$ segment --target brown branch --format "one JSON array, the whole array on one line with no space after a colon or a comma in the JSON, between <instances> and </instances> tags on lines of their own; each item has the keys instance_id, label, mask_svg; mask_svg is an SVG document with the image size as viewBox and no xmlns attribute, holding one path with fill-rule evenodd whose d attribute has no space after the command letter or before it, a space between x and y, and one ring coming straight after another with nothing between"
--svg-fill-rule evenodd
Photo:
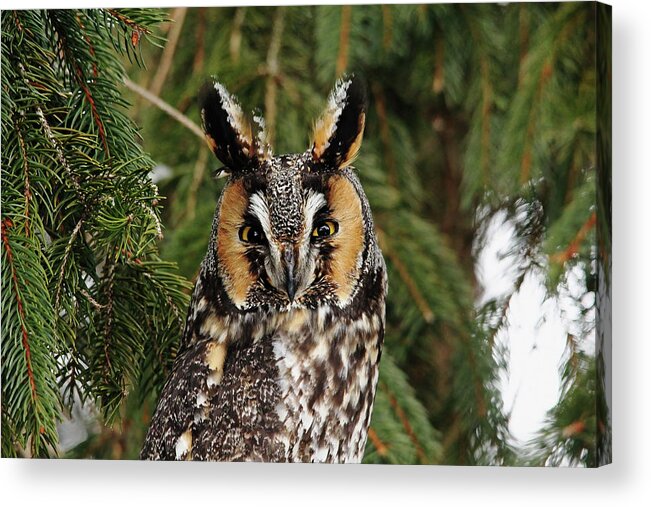
<instances>
[{"instance_id":1,"label":"brown branch","mask_svg":"<svg viewBox=\"0 0 651 507\"><path fill-rule=\"evenodd\" d=\"M533 107L540 104L544 87L550 80L553 74L558 51L560 45L568 35L574 31L574 27L581 19L578 15L562 29L560 35L554 41L553 47L542 66L538 83L536 89L535 95L532 101L525 135L523 155L521 165L520 183L524 184L529 180L532 161L532 156L531 147L535 129L535 123L537 116Z\"/></svg>"},{"instance_id":2,"label":"brown branch","mask_svg":"<svg viewBox=\"0 0 651 507\"><path fill-rule=\"evenodd\" d=\"M339 44L339 49L336 66L336 75L337 77L342 75L346 69L348 58L348 51L350 34L352 6L348 5L341 6L341 22Z\"/></svg>"},{"instance_id":3,"label":"brown branch","mask_svg":"<svg viewBox=\"0 0 651 507\"><path fill-rule=\"evenodd\" d=\"M231 35L229 41L229 51L231 59L234 63L238 63L240 54L242 35L242 28L246 13L246 7L239 7L236 11L233 21Z\"/></svg>"},{"instance_id":4,"label":"brown branch","mask_svg":"<svg viewBox=\"0 0 651 507\"><path fill-rule=\"evenodd\" d=\"M101 304L94 299L87 291L83 289L79 289L79 292L94 306L97 310L101 310L105 308L107 306Z\"/></svg>"},{"instance_id":5,"label":"brown branch","mask_svg":"<svg viewBox=\"0 0 651 507\"><path fill-rule=\"evenodd\" d=\"M486 52L484 42L474 20L469 16L465 16L473 39L478 52L478 56L480 71L482 96L481 119L481 137L480 162L483 182L485 186L490 183L489 166L490 134L490 116L492 105L493 89L492 89L488 56Z\"/></svg>"},{"instance_id":6,"label":"brown branch","mask_svg":"<svg viewBox=\"0 0 651 507\"><path fill-rule=\"evenodd\" d=\"M445 46L443 37L438 37L435 42L435 68L432 83L432 91L436 94L443 92L445 81L444 66Z\"/></svg>"},{"instance_id":7,"label":"brown branch","mask_svg":"<svg viewBox=\"0 0 651 507\"><path fill-rule=\"evenodd\" d=\"M371 427L368 431L368 436L380 456L386 456L389 450L387 444L383 443L373 428Z\"/></svg>"},{"instance_id":8,"label":"brown branch","mask_svg":"<svg viewBox=\"0 0 651 507\"><path fill-rule=\"evenodd\" d=\"M395 161L391 147L391 137L385 97L381 87L378 83L374 82L372 86L373 93L375 97L376 108L380 130L380 136L384 152L384 158L386 162L388 177L388 181L391 186L397 187L397 173Z\"/></svg>"},{"instance_id":9,"label":"brown branch","mask_svg":"<svg viewBox=\"0 0 651 507\"><path fill-rule=\"evenodd\" d=\"M186 116L176 109L158 97L127 78L125 78L124 83L126 87L138 94L173 118L187 128L204 142L206 140L203 132L200 127Z\"/></svg>"},{"instance_id":10,"label":"brown branch","mask_svg":"<svg viewBox=\"0 0 651 507\"><path fill-rule=\"evenodd\" d=\"M519 12L519 40L520 44L519 59L518 86L522 84L524 77L524 67L523 63L528 53L530 22L530 7L520 3Z\"/></svg>"},{"instance_id":11,"label":"brown branch","mask_svg":"<svg viewBox=\"0 0 651 507\"><path fill-rule=\"evenodd\" d=\"M85 96L91 107L91 112L94 120L99 130L99 135L107 155L110 156L110 153L107 141L105 129L94 100L89 88L83 83L83 75L81 70L77 65L77 70L78 82L83 91Z\"/></svg>"},{"instance_id":12,"label":"brown branch","mask_svg":"<svg viewBox=\"0 0 651 507\"><path fill-rule=\"evenodd\" d=\"M388 256L411 295L420 311L424 319L428 324L434 321L434 315L425 298L421 293L416 283L409 273L407 268L395 252L388 245L385 234L382 230L376 227L378 238L382 251Z\"/></svg>"},{"instance_id":13,"label":"brown branch","mask_svg":"<svg viewBox=\"0 0 651 507\"><path fill-rule=\"evenodd\" d=\"M580 419L571 423L562 429L561 434L563 438L573 438L578 434L583 432L586 427L586 422Z\"/></svg>"},{"instance_id":14,"label":"brown branch","mask_svg":"<svg viewBox=\"0 0 651 507\"><path fill-rule=\"evenodd\" d=\"M589 232L596 224L597 219L596 212L592 212L586 221L581 227L573 239L565 250L556 254L551 256L550 260L559 264L563 264L569 260L577 254L583 241L584 241Z\"/></svg>"},{"instance_id":15,"label":"brown branch","mask_svg":"<svg viewBox=\"0 0 651 507\"><path fill-rule=\"evenodd\" d=\"M456 442L460 439L461 433L461 418L459 414L455 414L453 421L448 426L446 434L441 443L443 455L447 455L450 447Z\"/></svg>"},{"instance_id":16,"label":"brown branch","mask_svg":"<svg viewBox=\"0 0 651 507\"><path fill-rule=\"evenodd\" d=\"M192 181L189 189L186 208L186 215L189 220L193 220L195 216L196 207L197 193L202 181L208 161L208 150L203 148L199 150L199 155L195 164Z\"/></svg>"},{"instance_id":17,"label":"brown branch","mask_svg":"<svg viewBox=\"0 0 651 507\"><path fill-rule=\"evenodd\" d=\"M482 79L482 106L481 113L482 117L481 132L481 146L480 161L484 186L490 184L490 133L491 135L490 127L491 125L490 120L492 105L492 97L493 93L489 75L488 64L482 59L481 71Z\"/></svg>"},{"instance_id":18,"label":"brown branch","mask_svg":"<svg viewBox=\"0 0 651 507\"><path fill-rule=\"evenodd\" d=\"M534 99L532 102L532 112L530 112L525 133L524 147L520 173L520 183L524 184L529 180L532 161L532 156L531 145L536 123L537 115L533 112L534 104L539 102L545 85L553 75L554 53L552 53L544 65L542 66L541 73Z\"/></svg>"},{"instance_id":19,"label":"brown branch","mask_svg":"<svg viewBox=\"0 0 651 507\"><path fill-rule=\"evenodd\" d=\"M151 30L135 22L129 18L125 16L115 9L106 9L106 11L113 17L125 24L133 30L141 34L150 34Z\"/></svg>"},{"instance_id":20,"label":"brown branch","mask_svg":"<svg viewBox=\"0 0 651 507\"><path fill-rule=\"evenodd\" d=\"M105 127L97 109L96 104L89 87L87 85L87 81L83 70L74 55L71 51L67 43L66 32L60 28L58 20L54 16L50 18L58 35L57 44L62 54L67 55L66 59L70 62L74 70L73 74L79 87L83 92L86 99L90 106L93 119L98 128L98 133L107 156L111 157L106 137ZM94 50L91 45L91 52L94 52Z\"/></svg>"},{"instance_id":21,"label":"brown branch","mask_svg":"<svg viewBox=\"0 0 651 507\"><path fill-rule=\"evenodd\" d=\"M196 32L196 49L193 61L193 73L196 74L202 72L205 56L205 42L206 20L206 8L201 6L198 10L198 26Z\"/></svg>"},{"instance_id":22,"label":"brown branch","mask_svg":"<svg viewBox=\"0 0 651 507\"><path fill-rule=\"evenodd\" d=\"M92 65L94 79L98 77L98 69L96 61L96 55L95 50L87 33L85 26L82 21L80 15L77 15L76 19L82 31L85 40L89 48L90 53L92 58Z\"/></svg>"},{"instance_id":23,"label":"brown branch","mask_svg":"<svg viewBox=\"0 0 651 507\"><path fill-rule=\"evenodd\" d=\"M391 5L384 4L382 5L383 31L383 48L386 49L390 47L392 40L392 21Z\"/></svg>"},{"instance_id":24,"label":"brown branch","mask_svg":"<svg viewBox=\"0 0 651 507\"><path fill-rule=\"evenodd\" d=\"M166 44L156 73L149 88L150 93L156 96L159 96L172 64L172 63L181 34L188 8L186 7L178 7L171 13L171 18L176 21L171 28L169 38Z\"/></svg>"},{"instance_id":25,"label":"brown branch","mask_svg":"<svg viewBox=\"0 0 651 507\"><path fill-rule=\"evenodd\" d=\"M14 20L18 29L21 33L24 31L24 28L18 16L18 12L20 11L13 11Z\"/></svg>"},{"instance_id":26,"label":"brown branch","mask_svg":"<svg viewBox=\"0 0 651 507\"><path fill-rule=\"evenodd\" d=\"M272 144L275 137L275 127L277 108L276 98L278 85L279 67L278 57L281 45L281 40L284 27L285 7L277 7L273 22L272 32L268 50L266 64L268 75L266 83L265 102L265 116L269 143Z\"/></svg>"},{"instance_id":27,"label":"brown branch","mask_svg":"<svg viewBox=\"0 0 651 507\"><path fill-rule=\"evenodd\" d=\"M395 397L385 384L381 384L386 392L391 406L394 410L399 420L405 429L408 436L414 445L419 461L424 465L427 461L426 456L416 436L407 416L399 405Z\"/></svg>"},{"instance_id":28,"label":"brown branch","mask_svg":"<svg viewBox=\"0 0 651 507\"><path fill-rule=\"evenodd\" d=\"M10 267L14 291L17 304L22 335L22 344L25 351L26 366L30 387L32 400L36 400L37 396L34 373L33 374L31 359L31 352L28 333L25 324L25 313L22 300L20 294L18 283L18 278L14 262L13 254L7 234L7 229L13 226L13 222L10 219L6 218L2 220L1 229L2 242L7 254L7 260Z\"/></svg>"}]
</instances>

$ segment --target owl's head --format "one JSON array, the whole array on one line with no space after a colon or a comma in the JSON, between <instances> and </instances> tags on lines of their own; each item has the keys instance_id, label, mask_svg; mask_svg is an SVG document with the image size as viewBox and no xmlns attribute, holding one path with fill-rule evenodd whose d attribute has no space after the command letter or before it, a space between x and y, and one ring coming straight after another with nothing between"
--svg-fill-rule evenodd
<instances>
[{"instance_id":1,"label":"owl's head","mask_svg":"<svg viewBox=\"0 0 651 507\"><path fill-rule=\"evenodd\" d=\"M269 306L277 309L314 308L324 303L344 307L349 304L360 287L369 260L377 249L369 206L359 181L350 167L360 148L365 122L366 100L363 84L357 77L339 81L331 93L326 110L315 124L312 144L304 153L274 156L267 140L262 117L253 115L254 126L247 120L235 98L218 82L205 85L200 94L200 108L203 127L209 146L224 166L222 170L229 178L218 203L209 254L213 258L220 284L231 302L241 312Z\"/></svg>"}]
</instances>

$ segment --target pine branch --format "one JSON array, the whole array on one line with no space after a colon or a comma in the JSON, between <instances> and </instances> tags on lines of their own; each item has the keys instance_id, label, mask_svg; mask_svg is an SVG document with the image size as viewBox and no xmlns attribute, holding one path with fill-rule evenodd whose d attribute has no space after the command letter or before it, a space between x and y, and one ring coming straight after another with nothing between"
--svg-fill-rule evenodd
<instances>
[{"instance_id":1,"label":"pine branch","mask_svg":"<svg viewBox=\"0 0 651 507\"><path fill-rule=\"evenodd\" d=\"M340 8L341 12L341 23L339 33L339 48L336 67L336 76L341 76L346 70L348 62L348 51L350 36L350 30L352 10L352 6L348 5L345 5Z\"/></svg>"},{"instance_id":2,"label":"pine branch","mask_svg":"<svg viewBox=\"0 0 651 507\"><path fill-rule=\"evenodd\" d=\"M156 72L152 82L148 90L153 96L159 96L168 74L170 70L183 27L188 8L186 7L178 7L172 12L171 17L175 22L171 29L167 43L163 52Z\"/></svg>"},{"instance_id":3,"label":"pine branch","mask_svg":"<svg viewBox=\"0 0 651 507\"><path fill-rule=\"evenodd\" d=\"M387 255L398 272L401 278L407 287L420 311L425 322L430 323L434 321L434 315L425 298L421 293L417 285L409 273L406 267L401 260L393 251L390 247L390 243L386 239L385 233L381 229L377 228L378 240L383 251Z\"/></svg>"},{"instance_id":4,"label":"pine branch","mask_svg":"<svg viewBox=\"0 0 651 507\"><path fill-rule=\"evenodd\" d=\"M275 13L272 30L266 62L267 75L265 97L265 118L268 138L268 142L272 145L275 138L277 107L277 90L278 86L277 81L280 73L279 66L279 53L281 46L282 35L284 30L285 11L285 7L277 7Z\"/></svg>"},{"instance_id":5,"label":"pine branch","mask_svg":"<svg viewBox=\"0 0 651 507\"><path fill-rule=\"evenodd\" d=\"M167 114L185 127L202 140L206 139L200 127L195 123L184 115L179 111L168 104L161 99L135 83L126 77L123 82L129 89L135 92L166 113Z\"/></svg>"},{"instance_id":6,"label":"pine branch","mask_svg":"<svg viewBox=\"0 0 651 507\"><path fill-rule=\"evenodd\" d=\"M29 382L30 390L32 401L36 401L37 396L36 385L32 365L31 354L31 350L28 333L25 323L25 313L23 305L23 301L20 294L18 278L14 262L14 257L7 234L7 229L14 226L10 219L6 218L2 220L1 230L2 234L2 242L5 250L13 284L13 292L15 297L22 334L22 345L24 350L26 367L26 372Z\"/></svg>"}]
</instances>

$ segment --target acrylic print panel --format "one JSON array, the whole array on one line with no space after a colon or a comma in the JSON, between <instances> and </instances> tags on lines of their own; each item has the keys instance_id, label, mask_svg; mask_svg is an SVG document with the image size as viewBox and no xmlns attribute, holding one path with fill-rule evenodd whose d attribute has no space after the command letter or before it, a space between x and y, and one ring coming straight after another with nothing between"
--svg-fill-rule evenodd
<instances>
[{"instance_id":1,"label":"acrylic print panel","mask_svg":"<svg viewBox=\"0 0 651 507\"><path fill-rule=\"evenodd\" d=\"M595 467L610 462L611 233L610 8L598 3L371 5L2 11L2 457L334 462Z\"/></svg>"}]
</instances>

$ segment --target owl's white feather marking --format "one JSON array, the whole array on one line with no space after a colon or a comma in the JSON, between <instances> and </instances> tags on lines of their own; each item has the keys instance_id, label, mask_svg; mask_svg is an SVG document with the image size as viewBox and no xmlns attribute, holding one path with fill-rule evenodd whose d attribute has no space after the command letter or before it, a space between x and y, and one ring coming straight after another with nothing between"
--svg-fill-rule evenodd
<instances>
[{"instance_id":1,"label":"owl's white feather marking","mask_svg":"<svg viewBox=\"0 0 651 507\"><path fill-rule=\"evenodd\" d=\"M323 330L325 328L326 320L327 316L329 315L331 311L329 307L324 305L318 307L317 314L317 325L319 329L319 330Z\"/></svg>"},{"instance_id":2,"label":"owl's white feather marking","mask_svg":"<svg viewBox=\"0 0 651 507\"><path fill-rule=\"evenodd\" d=\"M324 462L326 459L328 455L329 448L327 447L319 447L316 451L314 455L314 461L317 462Z\"/></svg>"},{"instance_id":3,"label":"owl's white feather marking","mask_svg":"<svg viewBox=\"0 0 651 507\"><path fill-rule=\"evenodd\" d=\"M318 159L330 145L330 140L335 134L337 127L337 123L341 115L346 104L348 89L352 81L350 80L338 80L329 97L326 110L316 123L314 129L315 139L314 153Z\"/></svg>"},{"instance_id":4,"label":"owl's white feather marking","mask_svg":"<svg viewBox=\"0 0 651 507\"><path fill-rule=\"evenodd\" d=\"M269 142L269 137L265 121L262 115L256 112L253 116L253 121L257 126L257 156L262 159L270 158L273 156L272 149Z\"/></svg>"},{"instance_id":5,"label":"owl's white feather marking","mask_svg":"<svg viewBox=\"0 0 651 507\"><path fill-rule=\"evenodd\" d=\"M322 208L328 204L324 195L324 194L318 192L310 191L305 199L304 210L304 219L305 227L304 231L309 236L312 230L314 217L317 212Z\"/></svg>"},{"instance_id":6,"label":"owl's white feather marking","mask_svg":"<svg viewBox=\"0 0 651 507\"><path fill-rule=\"evenodd\" d=\"M223 341L225 340L218 340L210 343L208 346L206 354L206 363L209 369L209 373L206 382L207 386L209 389L214 387L220 383L223 376L223 371L227 350L227 345Z\"/></svg>"},{"instance_id":7,"label":"owl's white feather marking","mask_svg":"<svg viewBox=\"0 0 651 507\"><path fill-rule=\"evenodd\" d=\"M197 408L201 408L202 407L207 406L208 398L206 393L204 392L199 392L197 396L196 402L195 404Z\"/></svg>"},{"instance_id":8,"label":"owl's white feather marking","mask_svg":"<svg viewBox=\"0 0 651 507\"><path fill-rule=\"evenodd\" d=\"M184 460L188 457L192 447L192 434L191 429L188 429L177 439L175 447L176 456L176 460Z\"/></svg>"},{"instance_id":9,"label":"owl's white feather marking","mask_svg":"<svg viewBox=\"0 0 651 507\"><path fill-rule=\"evenodd\" d=\"M227 114L228 120L231 126L236 133L246 155L249 155L248 151L252 143L250 135L250 128L245 119L241 108L235 97L231 95L221 83L215 81L214 86L220 97L222 108Z\"/></svg>"},{"instance_id":10,"label":"owl's white feather marking","mask_svg":"<svg viewBox=\"0 0 651 507\"><path fill-rule=\"evenodd\" d=\"M270 218L269 209L263 194L258 192L250 196L249 201L249 212L255 216L258 219L267 238L271 238L272 236L271 222Z\"/></svg>"},{"instance_id":11,"label":"owl's white feather marking","mask_svg":"<svg viewBox=\"0 0 651 507\"><path fill-rule=\"evenodd\" d=\"M223 319L218 318L213 314L209 314L205 319L200 328L201 332L219 342L226 340L226 333L227 329L224 325Z\"/></svg>"},{"instance_id":12,"label":"owl's white feather marking","mask_svg":"<svg viewBox=\"0 0 651 507\"><path fill-rule=\"evenodd\" d=\"M328 342L325 340L320 340L316 346L313 352L315 359L321 361L325 361L327 357L328 351L329 353Z\"/></svg>"}]
</instances>

